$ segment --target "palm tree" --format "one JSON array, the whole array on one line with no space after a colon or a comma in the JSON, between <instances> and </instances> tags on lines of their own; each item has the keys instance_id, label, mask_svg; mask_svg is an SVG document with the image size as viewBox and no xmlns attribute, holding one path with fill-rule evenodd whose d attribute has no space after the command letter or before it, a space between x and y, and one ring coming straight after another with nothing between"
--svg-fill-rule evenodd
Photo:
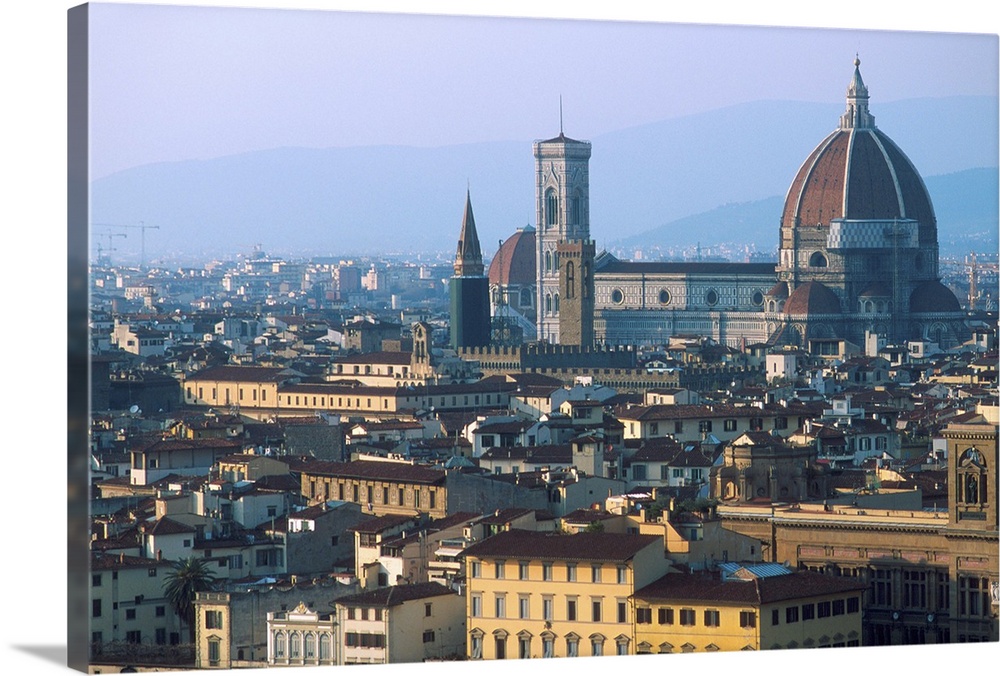
<instances>
[{"instance_id":1,"label":"palm tree","mask_svg":"<svg viewBox=\"0 0 1000 676\"><path fill-rule=\"evenodd\" d=\"M188 624L192 644L195 638L194 603L197 591L211 591L216 581L216 575L208 569L203 559L190 557L186 559L181 559L173 563L173 570L165 576L163 585L165 597L182 620Z\"/></svg>"}]
</instances>

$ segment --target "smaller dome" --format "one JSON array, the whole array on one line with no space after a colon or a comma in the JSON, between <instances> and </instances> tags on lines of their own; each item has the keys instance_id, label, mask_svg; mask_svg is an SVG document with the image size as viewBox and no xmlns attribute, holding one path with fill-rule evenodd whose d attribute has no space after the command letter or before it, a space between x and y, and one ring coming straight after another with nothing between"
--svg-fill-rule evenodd
<instances>
[{"instance_id":1,"label":"smaller dome","mask_svg":"<svg viewBox=\"0 0 1000 676\"><path fill-rule=\"evenodd\" d=\"M883 284L877 282L868 286L859 294L859 298L891 298L892 294L890 290Z\"/></svg>"},{"instance_id":2,"label":"smaller dome","mask_svg":"<svg viewBox=\"0 0 1000 676\"><path fill-rule=\"evenodd\" d=\"M490 285L532 285L536 283L535 254L535 231L530 225L519 230L502 244L489 266L488 276Z\"/></svg>"},{"instance_id":3,"label":"smaller dome","mask_svg":"<svg viewBox=\"0 0 1000 676\"><path fill-rule=\"evenodd\" d=\"M790 315L841 314L840 302L835 293L826 286L818 282L807 282L796 288L789 297L784 308L785 314Z\"/></svg>"},{"instance_id":4,"label":"smaller dome","mask_svg":"<svg viewBox=\"0 0 1000 676\"><path fill-rule=\"evenodd\" d=\"M961 312L962 308L955 294L938 280L921 283L912 293L910 299L910 312L915 313L946 313Z\"/></svg>"},{"instance_id":5,"label":"smaller dome","mask_svg":"<svg viewBox=\"0 0 1000 676\"><path fill-rule=\"evenodd\" d=\"M779 281L766 293L767 297L778 300L788 299L788 287L787 283L783 281Z\"/></svg>"}]
</instances>

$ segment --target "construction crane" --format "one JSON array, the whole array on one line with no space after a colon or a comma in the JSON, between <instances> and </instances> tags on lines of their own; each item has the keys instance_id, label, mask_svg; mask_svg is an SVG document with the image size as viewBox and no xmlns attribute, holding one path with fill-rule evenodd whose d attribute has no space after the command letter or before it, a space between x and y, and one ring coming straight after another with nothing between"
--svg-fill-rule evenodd
<instances>
[{"instance_id":1,"label":"construction crane","mask_svg":"<svg viewBox=\"0 0 1000 676\"><path fill-rule=\"evenodd\" d=\"M113 246L113 237L127 237L127 233L106 233L105 235L108 239L108 245L107 249L103 249L100 242L97 243L97 263L98 265L110 263L110 259L105 252L110 252L115 250Z\"/></svg>"},{"instance_id":2,"label":"construction crane","mask_svg":"<svg viewBox=\"0 0 1000 676\"><path fill-rule=\"evenodd\" d=\"M97 223L93 223L92 226L129 229L141 229L141 248L139 265L140 269L144 266L145 260L145 231L148 229L159 229L159 225L147 225L142 221L135 225L125 224Z\"/></svg>"}]
</instances>

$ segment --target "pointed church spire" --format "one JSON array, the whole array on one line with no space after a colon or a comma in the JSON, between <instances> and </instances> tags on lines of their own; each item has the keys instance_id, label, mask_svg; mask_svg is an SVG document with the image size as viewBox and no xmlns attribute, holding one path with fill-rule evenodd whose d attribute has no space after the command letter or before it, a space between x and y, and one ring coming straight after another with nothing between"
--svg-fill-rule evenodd
<instances>
[{"instance_id":1,"label":"pointed church spire","mask_svg":"<svg viewBox=\"0 0 1000 676\"><path fill-rule=\"evenodd\" d=\"M467 196L461 231L454 266L455 277L464 277L483 276L484 268L481 250L473 214L470 191L467 189Z\"/></svg>"},{"instance_id":2,"label":"pointed church spire","mask_svg":"<svg viewBox=\"0 0 1000 676\"><path fill-rule=\"evenodd\" d=\"M871 129L875 128L874 116L869 113L868 106L869 94L860 74L860 60L857 55L854 61L855 70L847 91L847 105L845 113L840 117L840 130L859 129Z\"/></svg>"}]
</instances>

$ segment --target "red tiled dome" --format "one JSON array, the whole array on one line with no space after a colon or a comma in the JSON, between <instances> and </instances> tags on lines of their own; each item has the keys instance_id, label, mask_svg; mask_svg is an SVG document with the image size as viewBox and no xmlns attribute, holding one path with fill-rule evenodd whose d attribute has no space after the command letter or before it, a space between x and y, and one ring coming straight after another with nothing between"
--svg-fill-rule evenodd
<instances>
[{"instance_id":1,"label":"red tiled dome","mask_svg":"<svg viewBox=\"0 0 1000 676\"><path fill-rule=\"evenodd\" d=\"M841 314L840 302L835 293L826 286L818 282L807 282L796 288L789 297L784 307L785 314L792 315Z\"/></svg>"},{"instance_id":2,"label":"red tiled dome","mask_svg":"<svg viewBox=\"0 0 1000 676\"><path fill-rule=\"evenodd\" d=\"M787 283L783 281L779 281L767 292L767 296L776 300L788 299L788 287Z\"/></svg>"},{"instance_id":3,"label":"red tiled dome","mask_svg":"<svg viewBox=\"0 0 1000 676\"><path fill-rule=\"evenodd\" d=\"M910 312L915 313L942 313L961 312L961 306L954 293L940 282L935 280L926 282L918 286L912 293L910 299Z\"/></svg>"},{"instance_id":4,"label":"red tiled dome","mask_svg":"<svg viewBox=\"0 0 1000 676\"><path fill-rule=\"evenodd\" d=\"M489 283L505 285L530 285L536 283L535 249L535 233L533 228L528 227L519 230L504 242L491 262L488 273Z\"/></svg>"},{"instance_id":5,"label":"red tiled dome","mask_svg":"<svg viewBox=\"0 0 1000 676\"><path fill-rule=\"evenodd\" d=\"M874 118L868 111L868 91L861 78L858 68L860 61L855 59L855 73L848 90L848 106L837 130L826 137L812 152L799 169L787 193L781 221L782 229L830 225L831 220L840 218L861 220L912 219L918 221L920 244L936 244L936 222L930 198L922 179L913 164L892 140L875 126Z\"/></svg>"},{"instance_id":6,"label":"red tiled dome","mask_svg":"<svg viewBox=\"0 0 1000 676\"><path fill-rule=\"evenodd\" d=\"M891 291L883 284L877 282L868 286L859 294L859 298L890 298L892 295Z\"/></svg>"}]
</instances>

